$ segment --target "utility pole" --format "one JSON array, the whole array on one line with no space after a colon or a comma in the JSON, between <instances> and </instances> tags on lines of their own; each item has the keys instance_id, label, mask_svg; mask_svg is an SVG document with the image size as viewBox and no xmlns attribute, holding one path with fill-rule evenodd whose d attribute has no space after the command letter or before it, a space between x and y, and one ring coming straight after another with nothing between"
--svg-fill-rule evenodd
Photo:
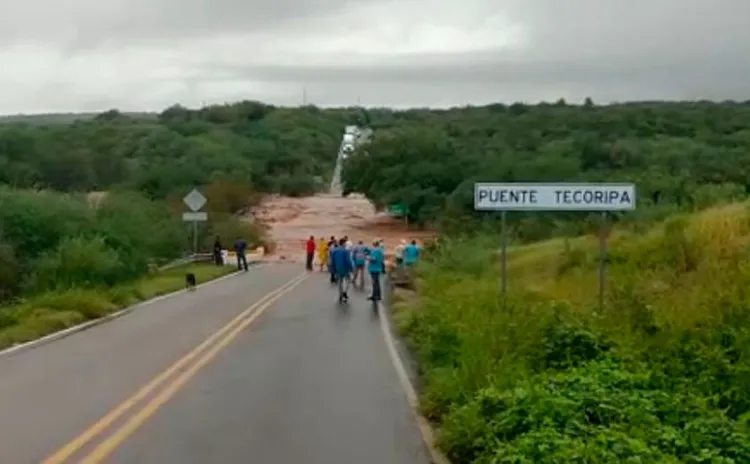
<instances>
[{"instance_id":1,"label":"utility pole","mask_svg":"<svg viewBox=\"0 0 750 464\"><path fill-rule=\"evenodd\" d=\"M307 98L306 87L303 86L302 91L302 106L306 106L307 104Z\"/></svg>"}]
</instances>

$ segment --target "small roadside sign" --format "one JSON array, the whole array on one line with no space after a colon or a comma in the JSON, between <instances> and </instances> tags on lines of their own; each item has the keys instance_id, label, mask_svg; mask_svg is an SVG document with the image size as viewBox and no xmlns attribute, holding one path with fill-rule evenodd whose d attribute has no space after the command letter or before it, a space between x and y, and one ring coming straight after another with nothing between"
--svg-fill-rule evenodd
<instances>
[{"instance_id":1,"label":"small roadside sign","mask_svg":"<svg viewBox=\"0 0 750 464\"><path fill-rule=\"evenodd\" d=\"M198 191L198 190L194 188L183 198L183 202L193 211L196 212L202 208L206 204L207 200L205 196Z\"/></svg>"},{"instance_id":2,"label":"small roadside sign","mask_svg":"<svg viewBox=\"0 0 750 464\"><path fill-rule=\"evenodd\" d=\"M562 211L601 212L599 267L598 279L599 283L598 297L600 307L604 307L604 298L608 232L606 212L636 210L636 186L631 183L474 183L474 207L476 211L501 211L501 289L504 307L506 302L507 274L507 240L506 211Z\"/></svg>"},{"instance_id":3,"label":"small roadside sign","mask_svg":"<svg viewBox=\"0 0 750 464\"><path fill-rule=\"evenodd\" d=\"M207 213L198 211L207 203L207 198L194 187L183 199L183 203L189 207L193 212L183 212L183 220L187 222L192 222L193 234L193 252L198 253L198 222L207 221Z\"/></svg>"},{"instance_id":4,"label":"small roadside sign","mask_svg":"<svg viewBox=\"0 0 750 464\"><path fill-rule=\"evenodd\" d=\"M208 216L206 212L184 212L182 216L183 220L186 221L207 221Z\"/></svg>"}]
</instances>

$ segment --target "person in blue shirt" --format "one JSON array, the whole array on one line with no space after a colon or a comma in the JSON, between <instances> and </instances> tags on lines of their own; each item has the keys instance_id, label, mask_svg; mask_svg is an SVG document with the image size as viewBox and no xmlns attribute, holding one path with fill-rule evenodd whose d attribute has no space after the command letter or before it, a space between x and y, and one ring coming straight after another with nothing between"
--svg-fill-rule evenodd
<instances>
[{"instance_id":1,"label":"person in blue shirt","mask_svg":"<svg viewBox=\"0 0 750 464\"><path fill-rule=\"evenodd\" d=\"M246 255L247 243L242 237L238 237L235 243L235 250L237 258L237 262L238 270L244 270L246 273L248 270L248 265Z\"/></svg>"},{"instance_id":2,"label":"person in blue shirt","mask_svg":"<svg viewBox=\"0 0 750 464\"><path fill-rule=\"evenodd\" d=\"M380 301L382 298L380 278L385 269L385 254L380 242L376 240L373 244L373 248L370 252L368 270L370 274L372 283L372 293L368 300L375 302Z\"/></svg>"},{"instance_id":3,"label":"person in blue shirt","mask_svg":"<svg viewBox=\"0 0 750 464\"><path fill-rule=\"evenodd\" d=\"M404 263L407 267L412 266L418 261L420 253L420 249L417 244L415 240L412 240L411 243L404 248L403 257L404 255Z\"/></svg>"},{"instance_id":4,"label":"person in blue shirt","mask_svg":"<svg viewBox=\"0 0 750 464\"><path fill-rule=\"evenodd\" d=\"M338 283L339 297L339 302L348 301L348 291L349 281L352 270L352 259L350 251L345 247L346 239L341 239L338 246L332 251L331 256L332 273L335 275Z\"/></svg>"},{"instance_id":5,"label":"person in blue shirt","mask_svg":"<svg viewBox=\"0 0 750 464\"><path fill-rule=\"evenodd\" d=\"M330 277L330 283L332 284L336 283L336 276L333 270L332 257L333 250L338 247L338 243L333 235L328 242L328 269Z\"/></svg>"},{"instance_id":6,"label":"person in blue shirt","mask_svg":"<svg viewBox=\"0 0 750 464\"><path fill-rule=\"evenodd\" d=\"M369 249L364 245L363 241L360 240L357 245L353 248L352 255L354 273L352 277L353 284L356 285L358 279L359 281L359 287L364 289L364 281L365 267L367 256L369 253Z\"/></svg>"}]
</instances>

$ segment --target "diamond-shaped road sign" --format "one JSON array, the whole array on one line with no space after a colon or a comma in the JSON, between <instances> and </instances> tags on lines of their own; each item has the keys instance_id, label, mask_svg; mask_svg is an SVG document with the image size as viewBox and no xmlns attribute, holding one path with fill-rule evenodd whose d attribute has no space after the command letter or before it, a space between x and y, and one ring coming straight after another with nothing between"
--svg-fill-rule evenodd
<instances>
[{"instance_id":1,"label":"diamond-shaped road sign","mask_svg":"<svg viewBox=\"0 0 750 464\"><path fill-rule=\"evenodd\" d=\"M195 212L199 210L205 205L207 201L206 197L202 194L196 189L194 189L186 195L183 199L183 201L189 208Z\"/></svg>"}]
</instances>

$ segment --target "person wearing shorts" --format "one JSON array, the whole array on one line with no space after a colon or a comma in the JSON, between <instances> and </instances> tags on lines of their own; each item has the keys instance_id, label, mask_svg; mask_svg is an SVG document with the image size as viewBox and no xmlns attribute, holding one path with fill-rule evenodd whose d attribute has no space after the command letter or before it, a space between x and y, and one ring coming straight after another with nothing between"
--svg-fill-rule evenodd
<instances>
[{"instance_id":1,"label":"person wearing shorts","mask_svg":"<svg viewBox=\"0 0 750 464\"><path fill-rule=\"evenodd\" d=\"M354 285L357 285L357 281L359 281L359 287L364 289L364 279L366 259L369 252L368 248L364 245L363 241L360 240L357 245L353 249L352 256L354 272L352 279Z\"/></svg>"}]
</instances>

